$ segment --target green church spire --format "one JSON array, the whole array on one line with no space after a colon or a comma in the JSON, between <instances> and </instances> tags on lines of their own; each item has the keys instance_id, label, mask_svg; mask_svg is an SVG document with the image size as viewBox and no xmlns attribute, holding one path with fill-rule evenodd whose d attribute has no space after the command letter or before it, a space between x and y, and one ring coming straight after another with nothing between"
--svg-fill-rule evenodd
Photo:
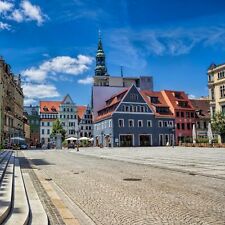
<instances>
[{"instance_id":1,"label":"green church spire","mask_svg":"<svg viewBox=\"0 0 225 225\"><path fill-rule=\"evenodd\" d=\"M99 30L99 34L98 47L96 57L96 61L95 76L104 76L108 75L107 73L107 69L105 63L105 55L102 44L101 36L101 32Z\"/></svg>"}]
</instances>

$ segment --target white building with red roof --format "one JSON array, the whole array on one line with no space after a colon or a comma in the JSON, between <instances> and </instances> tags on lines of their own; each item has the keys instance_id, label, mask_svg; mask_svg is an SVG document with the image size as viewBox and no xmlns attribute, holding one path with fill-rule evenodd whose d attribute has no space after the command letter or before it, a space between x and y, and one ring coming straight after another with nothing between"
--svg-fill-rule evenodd
<instances>
[{"instance_id":1,"label":"white building with red roof","mask_svg":"<svg viewBox=\"0 0 225 225\"><path fill-rule=\"evenodd\" d=\"M40 139L42 144L46 144L51 143L51 137L50 137L52 132L53 122L57 119L59 119L63 127L66 131L66 137L75 136L76 134L76 130L78 130L78 120L77 109L76 105L73 101L69 95L66 95L62 101L40 101Z\"/></svg>"}]
</instances>

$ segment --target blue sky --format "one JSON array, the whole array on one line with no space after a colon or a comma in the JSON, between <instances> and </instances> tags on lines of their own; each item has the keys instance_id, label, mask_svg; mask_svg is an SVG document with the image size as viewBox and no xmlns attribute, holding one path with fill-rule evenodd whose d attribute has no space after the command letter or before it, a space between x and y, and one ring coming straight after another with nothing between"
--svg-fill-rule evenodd
<instances>
[{"instance_id":1,"label":"blue sky","mask_svg":"<svg viewBox=\"0 0 225 225\"><path fill-rule=\"evenodd\" d=\"M24 92L26 96L25 104L35 104L41 99L62 99L68 92L77 104L86 104L90 103L91 87L91 78L94 73L95 59L98 37L98 30L101 29L108 71L112 75L120 75L120 65L124 66L124 76L154 75L154 90L167 89L183 90L189 94L197 97L207 95L207 81L206 70L211 63L225 63L225 0L188 1L168 0L74 0L57 0L51 1L39 0L0 0L0 53L11 66L13 73L22 73Z\"/></svg>"}]
</instances>

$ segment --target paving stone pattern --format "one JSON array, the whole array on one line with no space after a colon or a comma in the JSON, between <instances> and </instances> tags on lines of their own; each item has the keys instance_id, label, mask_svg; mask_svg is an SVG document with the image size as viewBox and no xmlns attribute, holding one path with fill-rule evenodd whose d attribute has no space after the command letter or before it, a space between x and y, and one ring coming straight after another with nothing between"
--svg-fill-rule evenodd
<instances>
[{"instance_id":1,"label":"paving stone pattern","mask_svg":"<svg viewBox=\"0 0 225 225\"><path fill-rule=\"evenodd\" d=\"M51 201L51 200L48 195L44 189L37 176L34 172L32 168L30 166L27 159L25 157L24 159L24 154L21 152L19 152L19 158L22 172L28 173L32 181L36 191L40 199L44 209L48 216L49 221L50 225L63 225L65 224L62 219L56 208Z\"/></svg>"},{"instance_id":2,"label":"paving stone pattern","mask_svg":"<svg viewBox=\"0 0 225 225\"><path fill-rule=\"evenodd\" d=\"M104 158L136 163L140 164L149 165L160 168L164 168L176 171L187 172L187 173L191 172L196 174L223 179L225 180L225 149L221 148L194 148L174 147L176 148L168 147L152 147L148 148L114 148L112 149L106 148L102 149L98 148L89 149L91 148L81 149L80 154Z\"/></svg>"},{"instance_id":3,"label":"paving stone pattern","mask_svg":"<svg viewBox=\"0 0 225 225\"><path fill-rule=\"evenodd\" d=\"M33 160L33 163L41 161L43 163L35 163L62 189L97 225L126 225L130 224L139 225L183 225L187 224L192 225L225 225L225 181L221 179L217 179L209 177L188 174L170 170L157 168L147 165L129 163L129 162L105 159L97 154L94 156L88 156L87 149L85 155L81 155L83 150L79 153L60 151L25 151L25 155ZM147 156L151 159L151 153ZM134 177L137 181L131 181ZM132 151L137 151L133 148ZM128 181L123 180L128 178Z\"/></svg>"}]
</instances>

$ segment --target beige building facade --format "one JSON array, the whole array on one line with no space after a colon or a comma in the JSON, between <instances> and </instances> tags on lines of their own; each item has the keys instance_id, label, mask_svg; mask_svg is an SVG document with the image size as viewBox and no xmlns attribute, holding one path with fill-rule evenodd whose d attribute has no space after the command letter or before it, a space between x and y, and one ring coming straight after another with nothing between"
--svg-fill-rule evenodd
<instances>
[{"instance_id":1,"label":"beige building facade","mask_svg":"<svg viewBox=\"0 0 225 225\"><path fill-rule=\"evenodd\" d=\"M217 65L213 64L209 67L208 72L208 84L209 94L210 106L210 110L211 116L213 116L215 112L219 112L220 111L225 112L225 64Z\"/></svg>"},{"instance_id":2,"label":"beige building facade","mask_svg":"<svg viewBox=\"0 0 225 225\"><path fill-rule=\"evenodd\" d=\"M7 145L11 143L11 138L16 137L24 137L23 124L23 101L24 97L23 92L21 87L21 83L20 76L15 76L11 71L10 66L3 60L5 59L0 58L0 140L2 145Z\"/></svg>"}]
</instances>

